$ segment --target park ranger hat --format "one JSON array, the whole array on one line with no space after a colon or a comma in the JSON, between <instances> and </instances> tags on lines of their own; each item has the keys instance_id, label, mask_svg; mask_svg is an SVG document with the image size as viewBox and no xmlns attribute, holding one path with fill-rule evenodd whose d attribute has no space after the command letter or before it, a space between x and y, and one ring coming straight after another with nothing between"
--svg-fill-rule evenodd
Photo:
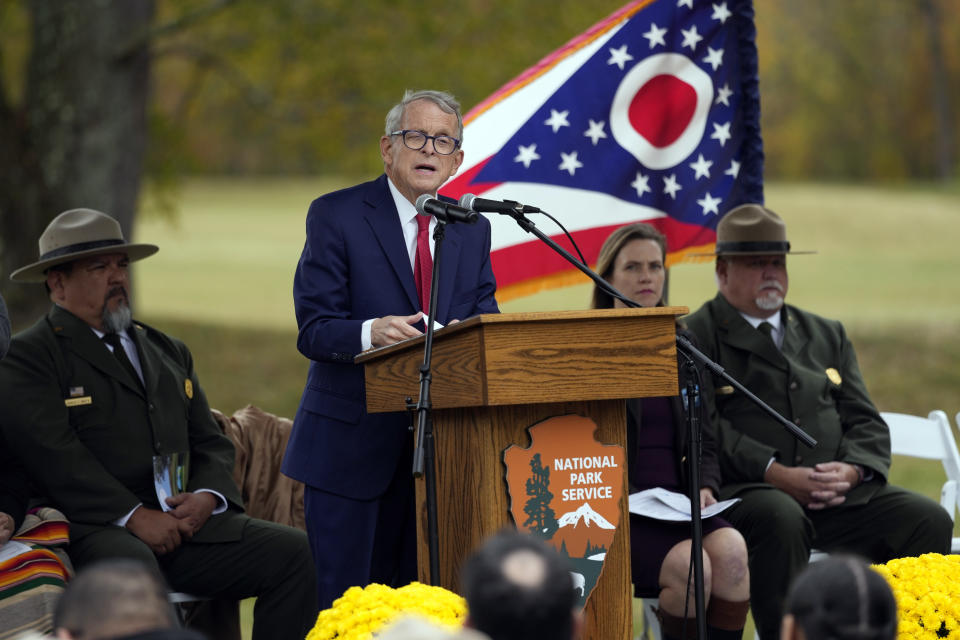
<instances>
[{"instance_id":1,"label":"park ranger hat","mask_svg":"<svg viewBox=\"0 0 960 640\"><path fill-rule=\"evenodd\" d=\"M699 256L720 256L782 254L812 254L816 251L791 251L791 243L787 240L785 224L777 214L759 204L743 204L729 211L720 221L717 226L717 236L714 254L691 254Z\"/></svg>"},{"instance_id":2,"label":"park ranger hat","mask_svg":"<svg viewBox=\"0 0 960 640\"><path fill-rule=\"evenodd\" d=\"M140 260L158 252L157 245L128 243L124 240L120 224L113 218L96 210L80 208L63 212L51 221L39 239L39 261L15 270L10 276L11 280L19 282L44 282L46 278L45 272L52 267L86 257L108 253L126 253L130 261Z\"/></svg>"}]
</instances>

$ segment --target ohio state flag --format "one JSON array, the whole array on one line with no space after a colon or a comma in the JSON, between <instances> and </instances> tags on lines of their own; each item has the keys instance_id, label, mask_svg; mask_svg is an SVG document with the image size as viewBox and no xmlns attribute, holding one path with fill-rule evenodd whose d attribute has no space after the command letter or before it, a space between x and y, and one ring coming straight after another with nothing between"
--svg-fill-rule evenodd
<instances>
[{"instance_id":1,"label":"ohio state flag","mask_svg":"<svg viewBox=\"0 0 960 640\"><path fill-rule=\"evenodd\" d=\"M727 211L744 202L763 202L762 180L763 160L752 0L638 0L627 5L549 55L493 94L465 115L465 159L459 173L440 190L455 199L468 192L494 199L511 199L543 209L561 220L592 265L604 239L617 227L635 221L650 222L669 237L668 265L684 259L688 254L712 249L717 222ZM489 213L493 229L491 256L501 302L548 288L586 281L583 275L507 217ZM532 215L538 227L569 248L560 231L548 218Z\"/></svg>"}]
</instances>

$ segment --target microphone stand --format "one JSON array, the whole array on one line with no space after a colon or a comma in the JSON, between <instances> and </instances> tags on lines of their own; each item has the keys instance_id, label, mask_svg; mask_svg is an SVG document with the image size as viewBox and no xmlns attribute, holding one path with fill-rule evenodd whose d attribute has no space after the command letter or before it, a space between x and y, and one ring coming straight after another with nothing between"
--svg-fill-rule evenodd
<instances>
[{"instance_id":1,"label":"microphone stand","mask_svg":"<svg viewBox=\"0 0 960 640\"><path fill-rule=\"evenodd\" d=\"M691 556L693 560L694 585L697 638L702 640L706 638L703 567L702 562L702 524L700 502L700 467L702 448L702 432L700 426L700 396L699 373L693 360L689 355L681 352L683 356L683 366L688 371L685 388L681 390L688 431L687 448L689 495L691 511Z\"/></svg>"},{"instance_id":2,"label":"microphone stand","mask_svg":"<svg viewBox=\"0 0 960 640\"><path fill-rule=\"evenodd\" d=\"M412 406L408 404L408 409L415 409L417 413L416 443L413 455L412 474L414 478L424 477L426 495L428 548L429 552L430 584L436 585L439 581L439 566L436 484L432 414L430 390L432 380L431 367L435 314L437 309L439 268L442 245L445 233L446 222L437 217L437 222L434 232L434 250L429 307L425 333L424 358L420 370L418 403Z\"/></svg>"},{"instance_id":3,"label":"microphone stand","mask_svg":"<svg viewBox=\"0 0 960 640\"><path fill-rule=\"evenodd\" d=\"M695 383L692 376L688 376L685 398L688 429L689 428L688 449L691 513L691 560L694 570L695 603L698 640L705 640L706 636L702 555L702 526L700 514L699 479L700 445L699 406L699 387ZM712 372L732 385L772 418L783 426L796 438L809 447L816 447L817 441L797 426L785 418L728 374L725 370L696 348L684 336L676 334L676 347L685 359L685 364L696 370L694 359L700 362ZM639 304L622 294L589 267L578 260L551 238L538 229L524 214L519 203L514 210L498 212L513 218L521 228L535 236L595 282L599 287L631 308L641 308Z\"/></svg>"}]
</instances>

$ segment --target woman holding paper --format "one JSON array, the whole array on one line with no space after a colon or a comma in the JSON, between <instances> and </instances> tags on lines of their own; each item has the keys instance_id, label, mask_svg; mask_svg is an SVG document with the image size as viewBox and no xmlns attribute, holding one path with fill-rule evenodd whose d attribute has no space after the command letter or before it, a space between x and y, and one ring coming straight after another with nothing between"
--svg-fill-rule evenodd
<instances>
[{"instance_id":1,"label":"woman holding paper","mask_svg":"<svg viewBox=\"0 0 960 640\"><path fill-rule=\"evenodd\" d=\"M691 540L689 520L681 522L663 520L630 513L632 578L638 598L659 594L659 616L663 638L695 637L696 629L690 563ZM687 432L684 411L679 396L627 400L628 462L631 493L658 487L689 496L686 464ZM708 635L711 640L732 640L741 638L749 603L749 582L746 545L742 536L718 515L702 520L704 589ZM650 225L638 223L619 228L609 236L600 250L596 271L618 291L644 307L661 305L665 280L666 238ZM715 503L720 479L714 428L705 415L701 415L702 445L699 492L701 509ZM595 286L592 301L592 308L626 308L625 304ZM712 393L709 376L700 374L702 393ZM679 369L681 389L686 383L684 367ZM678 323L677 332L693 339Z\"/></svg>"}]
</instances>

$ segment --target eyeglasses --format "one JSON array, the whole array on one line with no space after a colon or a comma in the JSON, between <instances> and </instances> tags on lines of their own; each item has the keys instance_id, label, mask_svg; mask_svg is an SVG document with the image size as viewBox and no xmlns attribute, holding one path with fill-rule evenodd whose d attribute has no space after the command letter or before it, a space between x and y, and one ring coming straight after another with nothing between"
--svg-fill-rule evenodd
<instances>
[{"instance_id":1,"label":"eyeglasses","mask_svg":"<svg viewBox=\"0 0 960 640\"><path fill-rule=\"evenodd\" d=\"M435 136L431 136L419 130L401 130L388 134L391 136L398 135L402 136L403 143L408 148L412 150L419 150L424 148L428 140L432 140L435 152L442 155L449 155L456 151L462 141L446 135Z\"/></svg>"}]
</instances>

